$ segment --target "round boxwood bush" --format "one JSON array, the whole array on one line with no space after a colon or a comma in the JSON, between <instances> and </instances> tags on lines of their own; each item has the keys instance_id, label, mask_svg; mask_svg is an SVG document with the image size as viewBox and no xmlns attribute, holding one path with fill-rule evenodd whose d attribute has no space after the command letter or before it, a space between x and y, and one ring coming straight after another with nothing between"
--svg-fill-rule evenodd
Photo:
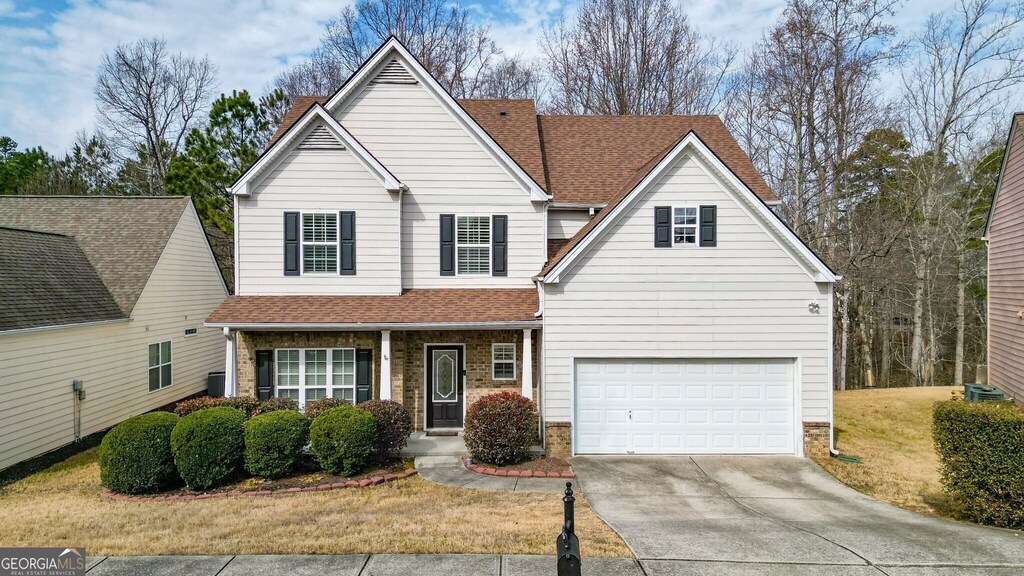
<instances>
[{"instance_id":1,"label":"round boxwood bush","mask_svg":"<svg viewBox=\"0 0 1024 576\"><path fill-rule=\"evenodd\" d=\"M474 458L483 462L499 465L514 464L526 460L529 456L529 449L535 437L538 413L535 403L519 394L506 391L482 397L468 408L465 422L464 437L467 448Z\"/></svg>"},{"instance_id":2,"label":"round boxwood bush","mask_svg":"<svg viewBox=\"0 0 1024 576\"><path fill-rule=\"evenodd\" d=\"M412 420L411 416L401 403L389 400L371 400L358 405L358 407L373 414L377 423L378 440L375 449L376 457L383 460L397 454L401 449L407 445L408 438L412 431Z\"/></svg>"},{"instance_id":3,"label":"round boxwood bush","mask_svg":"<svg viewBox=\"0 0 1024 576\"><path fill-rule=\"evenodd\" d=\"M179 481L171 449L171 433L180 419L177 415L167 412L153 412L131 418L117 425L103 437L98 454L102 484L112 491L132 494L157 492Z\"/></svg>"},{"instance_id":4,"label":"round boxwood bush","mask_svg":"<svg viewBox=\"0 0 1024 576\"><path fill-rule=\"evenodd\" d=\"M351 402L338 398L322 398L305 404L304 413L309 420L313 421L320 415L328 410L341 406L352 406Z\"/></svg>"},{"instance_id":5,"label":"round boxwood bush","mask_svg":"<svg viewBox=\"0 0 1024 576\"><path fill-rule=\"evenodd\" d=\"M200 410L181 418L171 433L171 448L179 474L190 489L203 490L213 487L238 470L243 458L245 413L235 408L220 406Z\"/></svg>"},{"instance_id":6,"label":"round boxwood bush","mask_svg":"<svg viewBox=\"0 0 1024 576\"><path fill-rule=\"evenodd\" d=\"M324 470L334 474L349 476L358 472L369 463L377 442L377 421L371 413L351 406L339 406L328 410L315 418L311 425L310 434L312 450Z\"/></svg>"},{"instance_id":7,"label":"round boxwood bush","mask_svg":"<svg viewBox=\"0 0 1024 576\"><path fill-rule=\"evenodd\" d=\"M255 416L245 423L245 469L253 475L269 478L281 477L293 470L302 450L308 442L310 422L302 413L290 410L277 410Z\"/></svg>"}]
</instances>

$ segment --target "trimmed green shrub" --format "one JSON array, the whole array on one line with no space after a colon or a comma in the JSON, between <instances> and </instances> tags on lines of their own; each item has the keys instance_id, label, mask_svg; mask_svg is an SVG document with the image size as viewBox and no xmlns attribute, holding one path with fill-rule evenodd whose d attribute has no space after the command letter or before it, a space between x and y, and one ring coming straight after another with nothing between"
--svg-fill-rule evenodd
<instances>
[{"instance_id":1,"label":"trimmed green shrub","mask_svg":"<svg viewBox=\"0 0 1024 576\"><path fill-rule=\"evenodd\" d=\"M250 396L228 397L216 397L204 396L181 401L176 404L174 409L176 414L183 417L201 409L224 406L235 408L242 411L248 418L260 414L278 410L298 410L298 403L294 400L289 398L277 397L262 401Z\"/></svg>"},{"instance_id":2,"label":"trimmed green shrub","mask_svg":"<svg viewBox=\"0 0 1024 576\"><path fill-rule=\"evenodd\" d=\"M277 410L258 415L245 422L245 468L251 474L267 478L275 478L283 476L292 471L309 439L310 422L304 415L296 411L286 410Z\"/></svg>"},{"instance_id":3,"label":"trimmed green shrub","mask_svg":"<svg viewBox=\"0 0 1024 576\"><path fill-rule=\"evenodd\" d=\"M341 406L352 406L351 402L337 398L322 398L305 404L304 411L307 418L313 421L320 415L328 410Z\"/></svg>"},{"instance_id":4,"label":"trimmed green shrub","mask_svg":"<svg viewBox=\"0 0 1024 576\"><path fill-rule=\"evenodd\" d=\"M117 425L106 434L101 442L98 455L102 485L115 492L132 494L157 492L178 482L179 480L171 449L171 434L179 420L178 416L167 412L153 412L131 418Z\"/></svg>"},{"instance_id":5,"label":"trimmed green shrub","mask_svg":"<svg viewBox=\"0 0 1024 576\"><path fill-rule=\"evenodd\" d=\"M961 401L937 402L933 415L933 435L940 462L942 484L966 520L1008 528L1024 529L1024 414L1010 402L991 402L969 403Z\"/></svg>"},{"instance_id":6,"label":"trimmed green shrub","mask_svg":"<svg viewBox=\"0 0 1024 576\"><path fill-rule=\"evenodd\" d=\"M535 437L538 415L536 404L530 400L517 393L506 391L482 397L471 405L467 410L464 433L465 443L471 455L478 460L497 465L516 464L529 458L529 449Z\"/></svg>"},{"instance_id":7,"label":"trimmed green shrub","mask_svg":"<svg viewBox=\"0 0 1024 576\"><path fill-rule=\"evenodd\" d=\"M408 438L412 431L412 417L401 403L389 400L371 400L358 405L357 407L371 413L376 418L378 438L375 448L375 454L378 459L383 460L397 454L401 449L407 445Z\"/></svg>"},{"instance_id":8,"label":"trimmed green shrub","mask_svg":"<svg viewBox=\"0 0 1024 576\"><path fill-rule=\"evenodd\" d=\"M371 413L351 406L339 406L325 411L313 420L310 431L311 447L322 468L330 473L350 476L360 471L369 463L377 440L377 421Z\"/></svg>"},{"instance_id":9,"label":"trimmed green shrub","mask_svg":"<svg viewBox=\"0 0 1024 576\"><path fill-rule=\"evenodd\" d=\"M244 448L244 424L247 416L240 410L225 406L216 406L194 412L180 419L171 434L171 448L179 474L190 489L205 490L215 486L237 471L242 463Z\"/></svg>"}]
</instances>

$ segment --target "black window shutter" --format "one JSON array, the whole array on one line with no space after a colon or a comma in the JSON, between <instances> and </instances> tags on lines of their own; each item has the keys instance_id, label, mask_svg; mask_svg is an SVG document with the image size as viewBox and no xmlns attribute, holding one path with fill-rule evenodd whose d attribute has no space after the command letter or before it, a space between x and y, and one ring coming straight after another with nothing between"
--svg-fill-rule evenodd
<instances>
[{"instance_id":1,"label":"black window shutter","mask_svg":"<svg viewBox=\"0 0 1024 576\"><path fill-rule=\"evenodd\" d=\"M355 212L349 211L342 211L339 215L339 230L340 275L356 275L356 245Z\"/></svg>"},{"instance_id":2,"label":"black window shutter","mask_svg":"<svg viewBox=\"0 0 1024 576\"><path fill-rule=\"evenodd\" d=\"M300 245L299 239L300 229L300 212L284 212L284 275L289 276L297 276L300 274L299 269L299 263L300 259L299 255Z\"/></svg>"},{"instance_id":3,"label":"black window shutter","mask_svg":"<svg viewBox=\"0 0 1024 576\"><path fill-rule=\"evenodd\" d=\"M700 247L715 247L717 244L717 207L713 205L699 207L700 229Z\"/></svg>"},{"instance_id":4,"label":"black window shutter","mask_svg":"<svg viewBox=\"0 0 1024 576\"><path fill-rule=\"evenodd\" d=\"M660 206L655 208L655 228L654 243L655 247L671 247L672 243L671 207Z\"/></svg>"},{"instance_id":5,"label":"black window shutter","mask_svg":"<svg viewBox=\"0 0 1024 576\"><path fill-rule=\"evenodd\" d=\"M507 215L494 215L492 218L492 230L491 234L492 242L492 276L507 276L508 272L507 267Z\"/></svg>"},{"instance_id":6,"label":"black window shutter","mask_svg":"<svg viewBox=\"0 0 1024 576\"><path fill-rule=\"evenodd\" d=\"M455 216L452 214L440 214L440 275L445 276L455 276Z\"/></svg>"},{"instance_id":7,"label":"black window shutter","mask_svg":"<svg viewBox=\"0 0 1024 576\"><path fill-rule=\"evenodd\" d=\"M256 364L256 393L259 400L267 400L273 396L274 385L273 350L257 350L255 354Z\"/></svg>"},{"instance_id":8,"label":"black window shutter","mask_svg":"<svg viewBox=\"0 0 1024 576\"><path fill-rule=\"evenodd\" d=\"M373 353L372 349L356 349L356 402L361 403L370 400L372 396L372 377Z\"/></svg>"}]
</instances>

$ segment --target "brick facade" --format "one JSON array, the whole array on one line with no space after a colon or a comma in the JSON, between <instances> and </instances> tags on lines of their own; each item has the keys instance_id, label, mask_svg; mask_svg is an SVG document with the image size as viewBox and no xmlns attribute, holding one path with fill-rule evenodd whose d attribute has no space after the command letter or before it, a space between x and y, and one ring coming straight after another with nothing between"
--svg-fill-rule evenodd
<instances>
[{"instance_id":1,"label":"brick facade","mask_svg":"<svg viewBox=\"0 0 1024 576\"><path fill-rule=\"evenodd\" d=\"M803 422L803 433L804 455L807 457L813 457L824 458L829 456L830 445L829 440L829 424L826 422Z\"/></svg>"},{"instance_id":2,"label":"brick facade","mask_svg":"<svg viewBox=\"0 0 1024 576\"><path fill-rule=\"evenodd\" d=\"M545 453L547 457L566 459L572 455L572 446L571 423L567 422L547 422L545 425L545 434L546 438L545 447Z\"/></svg>"},{"instance_id":3,"label":"brick facade","mask_svg":"<svg viewBox=\"0 0 1024 576\"><path fill-rule=\"evenodd\" d=\"M426 344L463 344L465 349L466 377L465 401L467 406L484 395L505 390L521 392L523 341L523 330L473 331L391 331L391 381L392 399L402 402L413 416L414 430L423 430L425 422L425 378L424 374L425 348ZM379 398L380 385L381 333L377 331L359 332L240 332L237 339L238 387L239 395L255 395L255 351L282 348L331 348L340 347L371 348L374 355L373 378L373 398ZM492 375L492 345L496 343L514 343L516 347L516 378L511 380L493 380ZM539 329L532 334L534 399L538 399L539 377L537 355L539 344Z\"/></svg>"}]
</instances>

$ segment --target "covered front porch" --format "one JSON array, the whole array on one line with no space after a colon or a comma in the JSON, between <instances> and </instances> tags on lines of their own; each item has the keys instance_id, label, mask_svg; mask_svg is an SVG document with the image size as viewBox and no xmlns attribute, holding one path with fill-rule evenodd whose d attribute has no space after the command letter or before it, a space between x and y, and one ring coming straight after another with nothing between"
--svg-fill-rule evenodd
<instances>
[{"instance_id":1,"label":"covered front porch","mask_svg":"<svg viewBox=\"0 0 1024 576\"><path fill-rule=\"evenodd\" d=\"M400 401L412 415L414 431L458 431L463 427L466 409L481 396L502 391L514 391L536 401L539 397L537 360L539 352L540 330L532 326L511 328L502 326L491 329L457 329L333 331L297 331L238 330L233 334L237 394L267 398L277 396L293 398L301 404L325 397L341 398L357 403L372 399Z\"/></svg>"}]
</instances>

